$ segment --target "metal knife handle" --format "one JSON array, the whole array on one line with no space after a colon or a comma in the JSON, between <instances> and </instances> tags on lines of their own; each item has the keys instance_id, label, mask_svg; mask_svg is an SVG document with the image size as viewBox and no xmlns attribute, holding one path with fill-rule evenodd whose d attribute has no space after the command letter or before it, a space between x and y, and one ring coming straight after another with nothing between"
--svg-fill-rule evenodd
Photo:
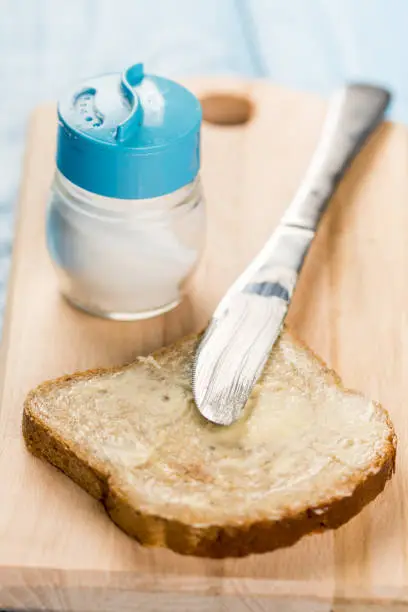
<instances>
[{"instance_id":1,"label":"metal knife handle","mask_svg":"<svg viewBox=\"0 0 408 612\"><path fill-rule=\"evenodd\" d=\"M331 198L348 167L367 139L381 121L391 97L389 91L372 86L355 84L347 86L333 96L319 142L303 181L295 196L277 228L249 268L258 278L267 276L273 267L283 267L299 273L322 216ZM247 279L252 277L248 268L242 276Z\"/></svg>"},{"instance_id":2,"label":"metal knife handle","mask_svg":"<svg viewBox=\"0 0 408 612\"><path fill-rule=\"evenodd\" d=\"M283 287L289 302L305 258L313 239L320 220L330 199L351 162L360 150L369 136L381 121L391 98L390 93L384 89L367 85L354 84L345 87L333 96L318 145L302 183L279 225L257 256L238 278L219 304L214 314L216 318L224 311L233 295L240 291L255 293L266 296L273 295Z\"/></svg>"},{"instance_id":3,"label":"metal knife handle","mask_svg":"<svg viewBox=\"0 0 408 612\"><path fill-rule=\"evenodd\" d=\"M351 162L360 150L369 136L381 121L390 100L390 94L387 90L377 87L360 84L352 84L339 91L334 97L329 109L318 146L304 179L295 197L283 218L282 223L315 231L330 199Z\"/></svg>"}]
</instances>

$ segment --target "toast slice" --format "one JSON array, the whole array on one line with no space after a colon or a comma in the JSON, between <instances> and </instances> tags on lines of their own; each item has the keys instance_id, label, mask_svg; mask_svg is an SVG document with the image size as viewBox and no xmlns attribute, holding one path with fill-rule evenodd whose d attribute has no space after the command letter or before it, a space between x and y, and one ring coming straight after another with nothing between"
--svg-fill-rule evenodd
<instances>
[{"instance_id":1,"label":"toast slice","mask_svg":"<svg viewBox=\"0 0 408 612\"><path fill-rule=\"evenodd\" d=\"M386 411L379 405L343 388L340 379L285 330L273 350L261 379L254 390L241 420L228 428L212 425L201 417L193 402L190 382L192 358L198 337L187 337L176 344L120 368L78 373L42 384L28 395L24 406L23 431L28 450L56 466L103 504L113 521L123 530L144 545L165 546L179 553L213 557L239 556L269 551L293 544L306 533L340 527L381 492L394 470L396 447L396 436Z\"/></svg>"}]
</instances>

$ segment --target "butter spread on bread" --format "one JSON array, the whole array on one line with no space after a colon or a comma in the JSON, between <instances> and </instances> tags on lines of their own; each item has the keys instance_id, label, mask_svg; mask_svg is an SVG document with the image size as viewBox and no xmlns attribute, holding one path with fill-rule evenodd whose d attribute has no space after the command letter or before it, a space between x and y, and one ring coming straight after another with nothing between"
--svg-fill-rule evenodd
<instances>
[{"instance_id":1,"label":"butter spread on bread","mask_svg":"<svg viewBox=\"0 0 408 612\"><path fill-rule=\"evenodd\" d=\"M193 402L190 380L192 359L199 337L189 337L148 357L140 357L133 364L117 368L79 373L44 383L30 393L24 406L23 431L28 450L56 466L102 503L115 523L142 544L167 547L182 554L216 557L237 556L269 551L292 544L306 533L341 526L381 492L395 468L396 439L388 414L380 405L344 388L336 374L329 370L310 350L293 339L285 330L274 348L261 378L255 388L242 418L230 427L220 427L203 420Z\"/></svg>"}]
</instances>

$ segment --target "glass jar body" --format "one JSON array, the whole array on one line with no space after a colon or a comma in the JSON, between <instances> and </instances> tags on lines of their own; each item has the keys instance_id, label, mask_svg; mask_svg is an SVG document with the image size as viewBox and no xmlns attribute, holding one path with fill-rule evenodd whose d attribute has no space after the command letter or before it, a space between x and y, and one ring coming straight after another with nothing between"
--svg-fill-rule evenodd
<instances>
[{"instance_id":1,"label":"glass jar body","mask_svg":"<svg viewBox=\"0 0 408 612\"><path fill-rule=\"evenodd\" d=\"M54 179L47 209L46 230L48 250L59 277L61 292L73 305L92 314L118 320L135 320L161 314L177 306L182 299L184 285L197 263L203 247L205 234L205 209L199 176L193 182L170 194L145 200L131 200L110 198L96 195L73 185L57 170Z\"/></svg>"}]
</instances>

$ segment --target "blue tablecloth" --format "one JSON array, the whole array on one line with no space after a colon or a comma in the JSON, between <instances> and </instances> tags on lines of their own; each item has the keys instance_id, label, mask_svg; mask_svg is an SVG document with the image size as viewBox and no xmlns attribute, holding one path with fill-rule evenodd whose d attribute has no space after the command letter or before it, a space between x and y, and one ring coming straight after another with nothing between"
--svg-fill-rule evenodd
<instances>
[{"instance_id":1,"label":"blue tablecloth","mask_svg":"<svg viewBox=\"0 0 408 612\"><path fill-rule=\"evenodd\" d=\"M246 76L263 76L292 87L317 91L325 95L346 79L367 79L390 86L397 96L390 115L398 121L408 122L408 73L405 62L408 58L408 2L404 0L69 0L0 0L0 166L2 170L0 185L0 320L4 305L13 231L13 211L17 196L28 115L34 106L43 101L57 98L67 85L83 77L107 71L118 71L128 64L142 60L150 71L156 71L170 76L197 74L238 74Z\"/></svg>"}]
</instances>

